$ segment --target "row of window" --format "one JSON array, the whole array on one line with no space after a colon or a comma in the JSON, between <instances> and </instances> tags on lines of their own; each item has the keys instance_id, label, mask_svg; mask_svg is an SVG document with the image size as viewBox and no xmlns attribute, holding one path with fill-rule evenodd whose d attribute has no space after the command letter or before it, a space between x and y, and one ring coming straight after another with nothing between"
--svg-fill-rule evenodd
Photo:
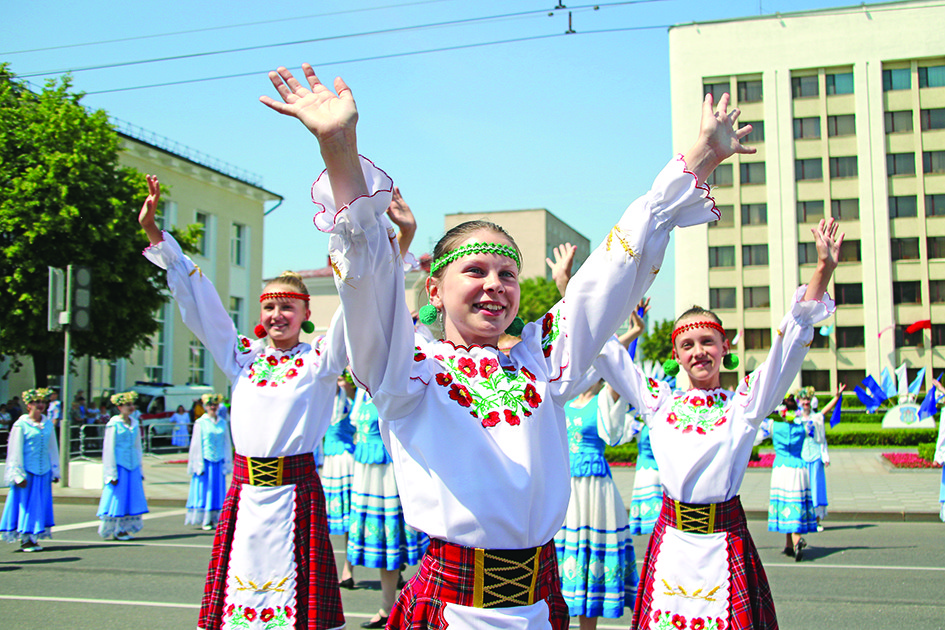
<instances>
[{"instance_id":1,"label":"row of window","mask_svg":"<svg viewBox=\"0 0 945 630\"><path fill-rule=\"evenodd\" d=\"M891 153L886 155L887 171L887 176L908 175L915 175L916 171L916 154L910 152L908 153ZM924 174L937 173L945 173L945 151L928 151L922 153L922 170Z\"/></svg>"},{"instance_id":2,"label":"row of window","mask_svg":"<svg viewBox=\"0 0 945 630\"><path fill-rule=\"evenodd\" d=\"M247 250L248 229L245 225L233 222L231 226L230 251L230 261L233 266L245 266ZM210 256L209 248L211 216L207 213L197 211L195 215L195 223L199 224L202 228L197 244L197 253L201 256L206 258ZM158 209L155 218L159 229L166 229L166 217L176 214L176 202L169 200L163 200Z\"/></svg>"},{"instance_id":3,"label":"row of window","mask_svg":"<svg viewBox=\"0 0 945 630\"><path fill-rule=\"evenodd\" d=\"M894 304L921 304L925 303L940 304L945 303L945 280L929 280L929 296L927 301L922 299L921 281L893 281L892 299ZM834 285L832 294L836 304L840 306L854 306L863 304L863 285L859 283L838 283ZM710 309L736 309L736 287L719 287L710 289ZM770 304L769 287L743 287L744 308L768 308Z\"/></svg>"},{"instance_id":4,"label":"row of window","mask_svg":"<svg viewBox=\"0 0 945 630\"><path fill-rule=\"evenodd\" d=\"M884 113L884 122L886 134L909 132L914 131L914 116L912 110L902 110L900 111L888 111ZM927 131L945 129L945 108L935 108L933 109L921 109L919 113L920 130Z\"/></svg>"},{"instance_id":5,"label":"row of window","mask_svg":"<svg viewBox=\"0 0 945 630\"><path fill-rule=\"evenodd\" d=\"M836 326L831 332L835 339L837 348L865 348L865 329L861 326ZM771 347L772 330L767 328L759 329L743 329L739 345L742 350L767 350ZM906 332L908 325L897 325L894 330L896 348L923 346L924 342L922 329L911 334ZM945 346L945 324L933 324L931 330L931 346ZM830 337L815 333L810 347L814 349L825 349L830 347Z\"/></svg>"},{"instance_id":6,"label":"row of window","mask_svg":"<svg viewBox=\"0 0 945 630\"><path fill-rule=\"evenodd\" d=\"M901 68L899 69L888 69L882 71L883 91L907 90L912 88L912 73L910 68ZM945 65L938 66L922 67L918 68L918 80L919 88L938 87L945 87Z\"/></svg>"},{"instance_id":7,"label":"row of window","mask_svg":"<svg viewBox=\"0 0 945 630\"><path fill-rule=\"evenodd\" d=\"M890 238L890 255L892 261L921 259L920 242L918 237ZM708 251L708 268L735 267L735 245L709 246ZM769 265L768 244L742 245L742 267ZM861 262L861 244L859 240L846 240L841 244L839 262ZM930 236L926 238L927 259L945 259L945 236ZM798 265L817 263L816 245L812 242L799 242L798 247Z\"/></svg>"}]
</instances>

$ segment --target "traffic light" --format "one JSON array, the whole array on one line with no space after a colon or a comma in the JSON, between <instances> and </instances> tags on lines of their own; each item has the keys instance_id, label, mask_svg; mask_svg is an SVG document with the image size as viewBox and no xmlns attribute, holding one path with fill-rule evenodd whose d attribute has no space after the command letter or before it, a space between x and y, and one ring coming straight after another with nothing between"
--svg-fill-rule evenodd
<instances>
[{"instance_id":1,"label":"traffic light","mask_svg":"<svg viewBox=\"0 0 945 630\"><path fill-rule=\"evenodd\" d=\"M86 331L91 330L91 282L92 278L91 269L86 266L70 266L72 274L72 285L73 293L72 297L71 330L76 331Z\"/></svg>"}]
</instances>

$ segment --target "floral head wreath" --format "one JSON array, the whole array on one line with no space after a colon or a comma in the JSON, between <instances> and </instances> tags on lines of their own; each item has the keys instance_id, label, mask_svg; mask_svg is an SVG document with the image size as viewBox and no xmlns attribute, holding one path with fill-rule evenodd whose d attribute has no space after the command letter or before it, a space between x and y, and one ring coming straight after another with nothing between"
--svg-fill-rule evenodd
<instances>
[{"instance_id":1,"label":"floral head wreath","mask_svg":"<svg viewBox=\"0 0 945 630\"><path fill-rule=\"evenodd\" d=\"M709 328L717 331L725 338L726 332L720 323L710 320L699 320L676 327L671 334L672 357L663 363L663 368L665 373L670 376L676 376L680 369L678 361L674 360L676 356L675 343L677 336L690 330L701 328ZM738 356L732 353L729 353L723 356L722 364L726 369L733 370L737 368L739 364Z\"/></svg>"},{"instance_id":2,"label":"floral head wreath","mask_svg":"<svg viewBox=\"0 0 945 630\"><path fill-rule=\"evenodd\" d=\"M51 396L52 390L48 388L34 388L22 392L21 397L24 403L47 402Z\"/></svg>"},{"instance_id":3,"label":"floral head wreath","mask_svg":"<svg viewBox=\"0 0 945 630\"><path fill-rule=\"evenodd\" d=\"M111 396L110 400L114 405L119 406L127 404L132 404L138 399L138 394L132 390L127 392L117 393Z\"/></svg>"},{"instance_id":4,"label":"floral head wreath","mask_svg":"<svg viewBox=\"0 0 945 630\"><path fill-rule=\"evenodd\" d=\"M437 258L431 263L429 272L431 276L445 266L459 258L471 254L480 253L495 254L505 256L513 260L520 271L521 261L518 251L513 247L498 243L485 243L475 242L453 249ZM428 304L420 308L418 315L419 321L426 325L432 324L436 319L438 312L435 306ZM522 319L516 316L505 331L508 335L519 336L524 328L524 323Z\"/></svg>"},{"instance_id":5,"label":"floral head wreath","mask_svg":"<svg viewBox=\"0 0 945 630\"><path fill-rule=\"evenodd\" d=\"M805 386L807 387L802 387L797 390L794 395L795 399L800 400L801 398L805 398L809 400L813 399L815 392L814 386Z\"/></svg>"},{"instance_id":6,"label":"floral head wreath","mask_svg":"<svg viewBox=\"0 0 945 630\"><path fill-rule=\"evenodd\" d=\"M205 405L211 404L215 404L220 405L223 401L223 395L216 393L206 393L201 396L202 403Z\"/></svg>"}]
</instances>

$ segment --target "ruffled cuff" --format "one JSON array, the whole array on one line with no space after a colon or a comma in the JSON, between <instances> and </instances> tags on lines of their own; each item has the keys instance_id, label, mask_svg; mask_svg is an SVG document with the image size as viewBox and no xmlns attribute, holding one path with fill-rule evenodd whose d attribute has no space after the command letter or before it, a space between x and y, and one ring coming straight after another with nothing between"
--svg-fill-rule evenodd
<instances>
[{"instance_id":1,"label":"ruffled cuff","mask_svg":"<svg viewBox=\"0 0 945 630\"><path fill-rule=\"evenodd\" d=\"M149 261L165 270L177 262L183 255L180 245L176 241L168 232L162 231L163 240L159 243L148 246L142 253Z\"/></svg>"},{"instance_id":2,"label":"ruffled cuff","mask_svg":"<svg viewBox=\"0 0 945 630\"><path fill-rule=\"evenodd\" d=\"M710 188L705 184L699 182L697 177L688 168L682 154L678 154L657 176L652 187L652 193L656 198L656 204L662 206L658 214L658 219L661 224L667 223L671 226L684 227L698 225L718 220L721 215L715 204L715 200L710 195Z\"/></svg>"},{"instance_id":3,"label":"ruffled cuff","mask_svg":"<svg viewBox=\"0 0 945 630\"><path fill-rule=\"evenodd\" d=\"M812 326L833 314L836 310L834 301L826 292L821 300L814 300L802 301L807 289L807 285L802 285L795 292L793 304L791 308L790 313L794 320L801 326Z\"/></svg>"},{"instance_id":4,"label":"ruffled cuff","mask_svg":"<svg viewBox=\"0 0 945 630\"><path fill-rule=\"evenodd\" d=\"M392 198L393 180L372 162L363 156L359 156L360 162L369 194L357 198L343 208L336 208L327 171L323 171L313 184L311 191L312 201L318 208L313 220L316 227L319 231L334 233L338 231L338 226L346 224L348 230L362 232L375 223L378 217L386 212Z\"/></svg>"}]
</instances>

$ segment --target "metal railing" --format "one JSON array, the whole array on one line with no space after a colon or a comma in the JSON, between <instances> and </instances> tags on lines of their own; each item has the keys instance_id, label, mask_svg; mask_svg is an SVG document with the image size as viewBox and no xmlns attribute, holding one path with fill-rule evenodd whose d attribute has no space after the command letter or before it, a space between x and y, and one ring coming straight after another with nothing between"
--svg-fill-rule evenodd
<instances>
[{"instance_id":1,"label":"metal railing","mask_svg":"<svg viewBox=\"0 0 945 630\"><path fill-rule=\"evenodd\" d=\"M174 444L174 431L182 427L178 423L168 422L155 422L142 427L142 447L144 455L153 456L176 453L186 453L189 449L189 441L192 430L192 424L187 424L187 434L182 443ZM77 426L72 426L69 443L70 461L101 459L105 433L105 425L97 424L84 424ZM178 432L178 437L182 437Z\"/></svg>"}]
</instances>

